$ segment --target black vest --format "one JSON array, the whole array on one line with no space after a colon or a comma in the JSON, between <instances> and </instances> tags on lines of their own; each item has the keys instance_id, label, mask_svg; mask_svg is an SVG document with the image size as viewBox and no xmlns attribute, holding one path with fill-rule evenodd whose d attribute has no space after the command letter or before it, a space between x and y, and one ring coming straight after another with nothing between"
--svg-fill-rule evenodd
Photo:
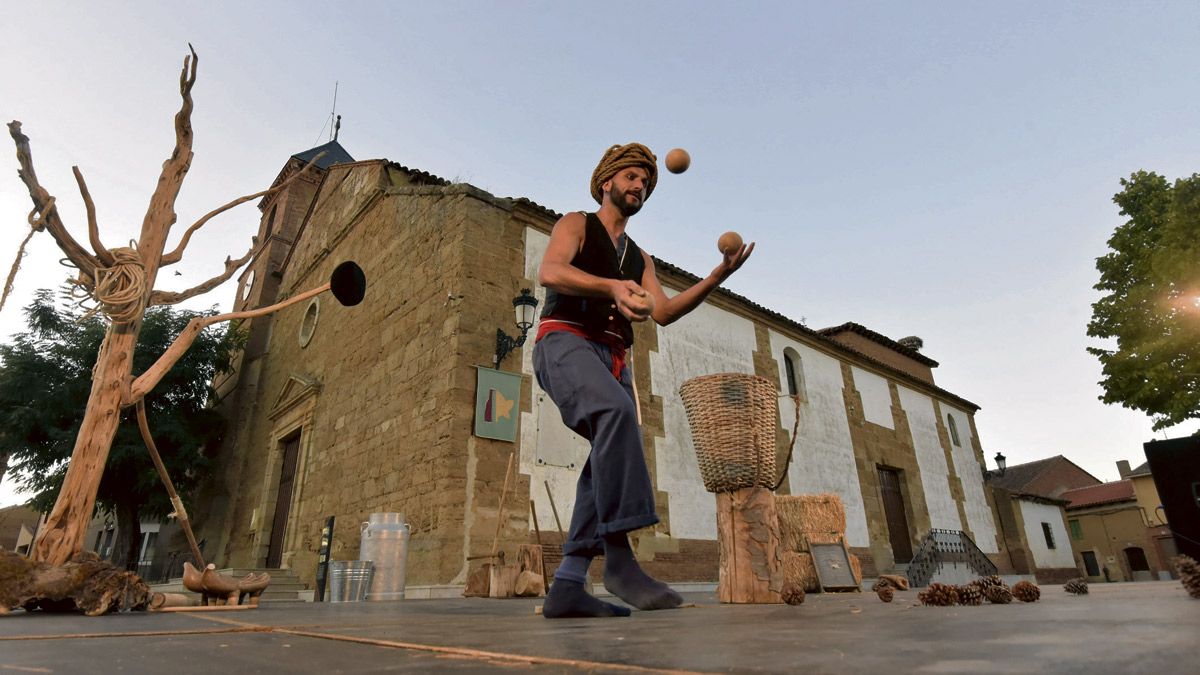
<instances>
[{"instance_id":1,"label":"black vest","mask_svg":"<svg viewBox=\"0 0 1200 675\"><path fill-rule=\"evenodd\" d=\"M640 248L626 235L624 256L614 247L607 231L595 213L587 213L583 246L571 261L571 265L589 274L603 278L629 280L641 284L645 269L645 262ZM542 318L552 318L581 324L587 333L599 336L607 330L620 335L626 346L633 345L633 334L631 323L617 310L614 302L609 298L597 297L585 297L563 294L547 288Z\"/></svg>"}]
</instances>

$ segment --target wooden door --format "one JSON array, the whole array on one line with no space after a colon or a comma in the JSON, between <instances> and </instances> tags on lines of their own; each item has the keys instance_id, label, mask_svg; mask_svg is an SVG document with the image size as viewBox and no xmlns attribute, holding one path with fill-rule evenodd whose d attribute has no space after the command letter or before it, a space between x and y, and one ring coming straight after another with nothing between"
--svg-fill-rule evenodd
<instances>
[{"instance_id":1,"label":"wooden door","mask_svg":"<svg viewBox=\"0 0 1200 675\"><path fill-rule=\"evenodd\" d=\"M1131 572L1148 572L1150 569L1147 558L1143 549L1139 547L1129 547L1124 550Z\"/></svg>"},{"instance_id":2,"label":"wooden door","mask_svg":"<svg viewBox=\"0 0 1200 675\"><path fill-rule=\"evenodd\" d=\"M879 467L878 474L884 511L895 564L901 564L910 562L913 556L912 552L911 537L905 512L900 476L898 471Z\"/></svg>"},{"instance_id":3,"label":"wooden door","mask_svg":"<svg viewBox=\"0 0 1200 675\"><path fill-rule=\"evenodd\" d=\"M281 564L286 528L295 479L300 438L299 433L283 442L283 458L276 501L266 565L269 568L278 568Z\"/></svg>"}]
</instances>

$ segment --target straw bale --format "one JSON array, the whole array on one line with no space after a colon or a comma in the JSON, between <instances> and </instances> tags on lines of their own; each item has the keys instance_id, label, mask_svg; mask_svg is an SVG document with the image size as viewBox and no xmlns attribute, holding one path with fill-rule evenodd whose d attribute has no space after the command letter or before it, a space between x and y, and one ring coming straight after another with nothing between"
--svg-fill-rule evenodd
<instances>
[{"instance_id":1,"label":"straw bale","mask_svg":"<svg viewBox=\"0 0 1200 675\"><path fill-rule=\"evenodd\" d=\"M784 550L802 552L807 550L806 539L819 543L836 543L846 531L846 519L844 506L839 496L832 493L824 493L815 495L778 495L776 501L781 541Z\"/></svg>"},{"instance_id":2,"label":"straw bale","mask_svg":"<svg viewBox=\"0 0 1200 675\"><path fill-rule=\"evenodd\" d=\"M816 569L810 553L788 551L781 554L781 560L784 583L792 582L807 592L815 592L820 590Z\"/></svg>"},{"instance_id":3,"label":"straw bale","mask_svg":"<svg viewBox=\"0 0 1200 675\"><path fill-rule=\"evenodd\" d=\"M784 582L792 581L806 592L817 592L821 590L817 573L811 554L806 552L789 552L781 552L781 564ZM850 563L856 583L861 584L862 578L861 563L857 555L850 554Z\"/></svg>"}]
</instances>

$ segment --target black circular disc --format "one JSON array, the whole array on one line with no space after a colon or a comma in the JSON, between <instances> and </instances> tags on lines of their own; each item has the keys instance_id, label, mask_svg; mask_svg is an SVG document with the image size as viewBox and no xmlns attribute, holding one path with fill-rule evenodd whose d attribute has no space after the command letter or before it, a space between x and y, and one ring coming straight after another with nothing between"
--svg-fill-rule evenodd
<instances>
[{"instance_id":1,"label":"black circular disc","mask_svg":"<svg viewBox=\"0 0 1200 675\"><path fill-rule=\"evenodd\" d=\"M363 271L354 261L345 261L337 266L330 278L331 291L340 304L347 306L355 306L364 299L366 287L366 279Z\"/></svg>"}]
</instances>

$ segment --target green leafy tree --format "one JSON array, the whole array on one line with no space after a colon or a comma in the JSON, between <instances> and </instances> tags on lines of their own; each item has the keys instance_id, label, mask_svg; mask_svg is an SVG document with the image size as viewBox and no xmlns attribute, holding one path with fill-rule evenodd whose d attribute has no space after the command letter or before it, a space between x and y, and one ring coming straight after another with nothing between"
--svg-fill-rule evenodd
<instances>
[{"instance_id":1,"label":"green leafy tree","mask_svg":"<svg viewBox=\"0 0 1200 675\"><path fill-rule=\"evenodd\" d=\"M84 318L78 310L57 306L50 290L41 290L25 310L28 332L17 334L8 345L0 345L0 456L8 454L10 471L21 492L31 493L30 506L46 512L57 499L89 397L92 372L108 325L98 317ZM223 419L207 405L212 392L209 384L216 373L229 369L232 352L241 346L238 331L209 329L200 334L193 345L145 400L148 420L158 449L178 491L185 494L209 471L212 453L224 430ZM114 564L135 568L141 536L139 523L143 516L160 517L171 511L171 505L138 430L134 407L126 408L106 464L97 497L98 506L116 514L119 535L114 547ZM147 310L134 357L133 372L138 373L151 366L194 316L209 315L158 307Z\"/></svg>"},{"instance_id":2,"label":"green leafy tree","mask_svg":"<svg viewBox=\"0 0 1200 675\"><path fill-rule=\"evenodd\" d=\"M1147 412L1153 419L1155 431L1200 416L1200 173L1171 183L1157 173L1140 171L1121 181L1123 189L1113 197L1128 222L1116 228L1108 242L1111 252L1097 259L1100 281L1093 287L1106 294L1094 304L1088 328L1088 336L1115 340L1116 349L1088 348L1102 363L1104 396L1100 400Z\"/></svg>"}]
</instances>

